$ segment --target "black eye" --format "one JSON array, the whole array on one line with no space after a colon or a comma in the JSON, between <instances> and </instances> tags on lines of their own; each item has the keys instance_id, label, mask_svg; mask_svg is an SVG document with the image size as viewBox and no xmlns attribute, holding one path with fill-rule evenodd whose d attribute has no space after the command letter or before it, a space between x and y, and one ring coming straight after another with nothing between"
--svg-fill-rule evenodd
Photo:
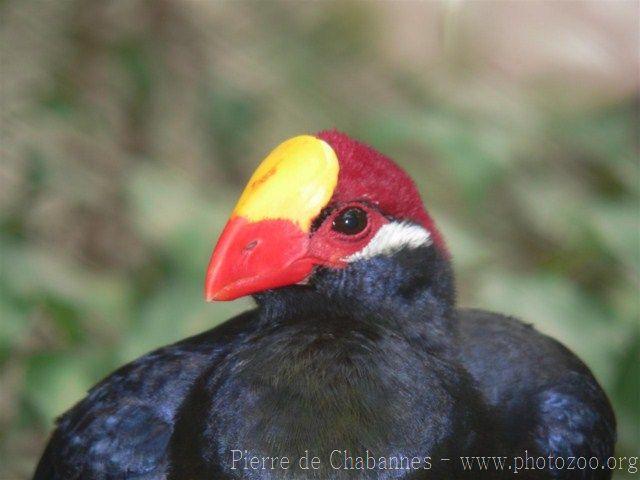
<instances>
[{"instance_id":1,"label":"black eye","mask_svg":"<svg viewBox=\"0 0 640 480\"><path fill-rule=\"evenodd\" d=\"M332 229L344 234L351 235L357 234L364 230L367 225L367 215L365 211L359 208L354 207L343 210L333 221Z\"/></svg>"}]
</instances>

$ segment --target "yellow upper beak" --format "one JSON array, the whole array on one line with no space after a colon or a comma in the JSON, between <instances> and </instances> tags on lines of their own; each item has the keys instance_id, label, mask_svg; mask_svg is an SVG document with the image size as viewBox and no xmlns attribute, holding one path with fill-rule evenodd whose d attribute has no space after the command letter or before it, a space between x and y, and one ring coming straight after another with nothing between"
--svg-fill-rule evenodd
<instances>
[{"instance_id":1,"label":"yellow upper beak","mask_svg":"<svg viewBox=\"0 0 640 480\"><path fill-rule=\"evenodd\" d=\"M263 161L252 175L235 208L232 215L242 217L251 222L268 219L277 219L290 220L307 232L313 220L330 199L337 183L339 167L338 160L333 150L326 142L309 135L302 135L287 140L274 149Z\"/></svg>"}]
</instances>

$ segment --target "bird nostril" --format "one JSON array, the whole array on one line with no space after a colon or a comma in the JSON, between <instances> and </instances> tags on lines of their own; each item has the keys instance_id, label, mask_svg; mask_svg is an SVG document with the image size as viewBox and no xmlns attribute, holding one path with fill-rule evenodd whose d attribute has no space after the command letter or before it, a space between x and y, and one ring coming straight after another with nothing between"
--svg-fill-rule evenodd
<instances>
[{"instance_id":1,"label":"bird nostril","mask_svg":"<svg viewBox=\"0 0 640 480\"><path fill-rule=\"evenodd\" d=\"M257 246L258 242L258 240L254 240L250 242L243 248L243 251L249 251L253 249Z\"/></svg>"}]
</instances>

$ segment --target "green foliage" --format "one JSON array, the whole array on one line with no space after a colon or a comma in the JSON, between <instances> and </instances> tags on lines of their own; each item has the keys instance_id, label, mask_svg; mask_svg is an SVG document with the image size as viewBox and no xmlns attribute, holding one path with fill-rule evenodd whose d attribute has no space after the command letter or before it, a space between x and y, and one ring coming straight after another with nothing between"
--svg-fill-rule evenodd
<instances>
[{"instance_id":1,"label":"green foliage","mask_svg":"<svg viewBox=\"0 0 640 480\"><path fill-rule=\"evenodd\" d=\"M287 137L335 126L363 139L395 158L416 180L453 253L460 286L460 304L498 310L519 316L563 341L585 359L608 392L616 408L620 430L619 455L637 455L640 444L640 341L638 289L640 264L637 99L631 94L610 95L607 90L565 92L569 100L554 102L552 90L487 73L474 53L475 43L470 32L460 32L451 52L455 65L435 64L428 76L417 64L396 62L403 48L380 49L390 25L374 3L320 3L293 10L290 3L127 2L109 6L79 0L35 6L30 2L2 1L5 27L28 33L30 41L1 46L7 61L2 96L8 112L0 190L0 478L26 478L57 416L83 396L84 391L114 368L154 348L209 328L251 305L249 300L207 306L202 299L202 278L213 244L249 173L270 148ZM447 12L447 25L458 25L454 10Z\"/></svg>"}]
</instances>

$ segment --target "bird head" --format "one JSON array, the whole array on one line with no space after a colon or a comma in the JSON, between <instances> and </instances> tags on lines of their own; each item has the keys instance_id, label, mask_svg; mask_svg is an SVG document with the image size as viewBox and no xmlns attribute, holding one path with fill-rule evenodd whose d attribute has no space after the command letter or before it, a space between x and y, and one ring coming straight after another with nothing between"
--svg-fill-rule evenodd
<instances>
[{"instance_id":1,"label":"bird head","mask_svg":"<svg viewBox=\"0 0 640 480\"><path fill-rule=\"evenodd\" d=\"M250 179L220 237L214 250L206 273L205 294L207 300L229 300L282 287L312 283L315 271L345 271L371 259L392 257L400 252L426 247L435 250L442 259L447 257L446 247L434 223L425 210L416 186L408 175L390 159L372 148L335 130L321 132L315 136L303 135L289 139L274 149L259 166Z\"/></svg>"}]
</instances>

